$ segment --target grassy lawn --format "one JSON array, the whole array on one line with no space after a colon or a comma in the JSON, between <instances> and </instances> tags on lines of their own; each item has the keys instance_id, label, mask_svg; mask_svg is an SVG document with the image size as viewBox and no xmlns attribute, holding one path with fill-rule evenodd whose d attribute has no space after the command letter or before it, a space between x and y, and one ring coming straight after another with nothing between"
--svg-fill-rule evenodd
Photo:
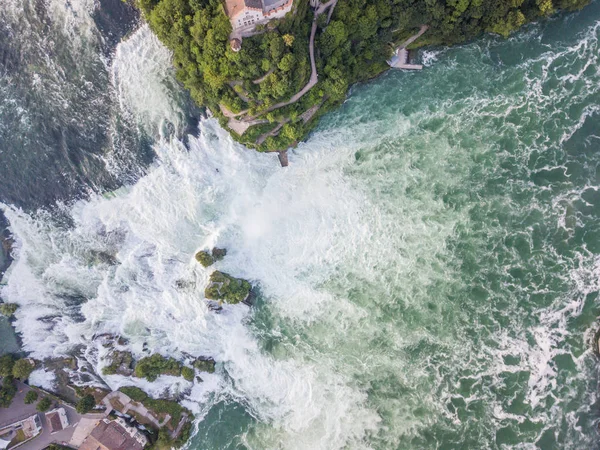
<instances>
[{"instance_id":1,"label":"grassy lawn","mask_svg":"<svg viewBox=\"0 0 600 450\"><path fill-rule=\"evenodd\" d=\"M20 430L17 430L16 436L12 439L7 448L11 448L19 444L28 439L22 429L18 429Z\"/></svg>"}]
</instances>

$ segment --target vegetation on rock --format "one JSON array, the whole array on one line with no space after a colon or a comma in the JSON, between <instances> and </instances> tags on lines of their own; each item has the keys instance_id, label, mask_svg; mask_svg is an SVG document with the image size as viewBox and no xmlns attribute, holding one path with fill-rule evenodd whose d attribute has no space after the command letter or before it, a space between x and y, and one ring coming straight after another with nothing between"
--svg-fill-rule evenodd
<instances>
[{"instance_id":1,"label":"vegetation on rock","mask_svg":"<svg viewBox=\"0 0 600 450\"><path fill-rule=\"evenodd\" d=\"M416 2L412 0L338 0L330 24L325 13L318 17L319 28L315 47L318 83L295 103L269 112L269 107L287 101L308 83L311 73L308 45L313 16L307 0L295 0L295 14L289 13L284 19L271 21L261 34L244 39L241 50L234 53L229 44L230 24L220 0L138 0L138 4L151 28L165 45L172 50L178 77L198 104L208 106L224 125L228 122L219 105L234 113L247 111L246 116L264 118L270 123L254 125L241 136L233 135L239 141L263 151L284 149L303 138L316 122L315 118L343 101L350 84L373 77L388 68L386 61L391 55L394 47L426 23L431 28L415 45L452 44L465 41L486 31L506 36L527 22L549 15L559 9L577 9L586 5L590 0L430 0ZM309 120L301 120L302 113L320 105L320 110ZM275 124L283 124L278 134L258 140L259 136L273 130Z\"/></svg>"},{"instance_id":2,"label":"vegetation on rock","mask_svg":"<svg viewBox=\"0 0 600 450\"><path fill-rule=\"evenodd\" d=\"M105 375L110 375L117 374L127 376L131 375L133 373L134 361L135 363L132 353L127 351L122 351L114 350L109 356L111 363L107 366L102 369L102 373Z\"/></svg>"},{"instance_id":3,"label":"vegetation on rock","mask_svg":"<svg viewBox=\"0 0 600 450\"><path fill-rule=\"evenodd\" d=\"M1 303L0 306L0 314L9 317L13 316L16 311L17 311L18 307L18 305L14 303Z\"/></svg>"},{"instance_id":4,"label":"vegetation on rock","mask_svg":"<svg viewBox=\"0 0 600 450\"><path fill-rule=\"evenodd\" d=\"M31 404L38 400L38 394L36 391L32 390L29 390L25 396L24 401L25 404Z\"/></svg>"},{"instance_id":5,"label":"vegetation on rock","mask_svg":"<svg viewBox=\"0 0 600 450\"><path fill-rule=\"evenodd\" d=\"M215 371L215 363L214 359L205 357L199 357L194 363L194 367L200 371L203 372L214 373Z\"/></svg>"},{"instance_id":6,"label":"vegetation on rock","mask_svg":"<svg viewBox=\"0 0 600 450\"><path fill-rule=\"evenodd\" d=\"M222 260L227 253L227 250L214 247L211 254L207 251L200 251L196 253L195 258L203 267L208 267L218 261Z\"/></svg>"},{"instance_id":7,"label":"vegetation on rock","mask_svg":"<svg viewBox=\"0 0 600 450\"><path fill-rule=\"evenodd\" d=\"M154 381L161 375L165 375L180 376L181 374L182 364L173 358L166 358L159 354L155 354L148 357L143 358L137 362L134 373L136 377L148 379L150 381Z\"/></svg>"},{"instance_id":8,"label":"vegetation on rock","mask_svg":"<svg viewBox=\"0 0 600 450\"><path fill-rule=\"evenodd\" d=\"M243 279L239 279L223 272L215 271L210 275L210 282L205 291L205 297L208 299L218 300L233 304L239 303L247 298L251 290L251 286L249 282Z\"/></svg>"},{"instance_id":9,"label":"vegetation on rock","mask_svg":"<svg viewBox=\"0 0 600 450\"><path fill-rule=\"evenodd\" d=\"M185 380L186 379L188 381L193 381L194 379L195 374L194 369L193 369L189 367L186 366L182 367L181 374Z\"/></svg>"},{"instance_id":10,"label":"vegetation on rock","mask_svg":"<svg viewBox=\"0 0 600 450\"><path fill-rule=\"evenodd\" d=\"M156 415L163 414L169 414L171 417L171 424L175 427L179 423L183 414L191 415L190 411L180 405L175 401L163 399L154 399L141 389L133 386L129 386L125 387L121 387L119 390L136 402L142 403L143 405Z\"/></svg>"}]
</instances>

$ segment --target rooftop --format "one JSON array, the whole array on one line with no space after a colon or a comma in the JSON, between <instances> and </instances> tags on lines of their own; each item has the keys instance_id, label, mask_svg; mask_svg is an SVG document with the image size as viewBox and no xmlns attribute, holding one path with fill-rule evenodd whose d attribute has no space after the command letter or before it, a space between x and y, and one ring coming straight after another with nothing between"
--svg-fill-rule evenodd
<instances>
[{"instance_id":1,"label":"rooftop","mask_svg":"<svg viewBox=\"0 0 600 450\"><path fill-rule=\"evenodd\" d=\"M105 419L100 421L88 437L84 441L79 450L142 450L144 446L133 437L120 425L115 421L109 421Z\"/></svg>"},{"instance_id":2,"label":"rooftop","mask_svg":"<svg viewBox=\"0 0 600 450\"><path fill-rule=\"evenodd\" d=\"M245 9L246 7L251 8L262 10L263 8L261 0L225 0L225 6L226 12L229 18L233 18Z\"/></svg>"}]
</instances>

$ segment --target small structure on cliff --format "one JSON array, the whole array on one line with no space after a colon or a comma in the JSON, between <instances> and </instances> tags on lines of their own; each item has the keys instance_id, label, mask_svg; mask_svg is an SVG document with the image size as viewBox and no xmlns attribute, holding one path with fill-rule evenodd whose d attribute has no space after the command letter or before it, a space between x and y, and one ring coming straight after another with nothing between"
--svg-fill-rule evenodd
<instances>
[{"instance_id":1,"label":"small structure on cliff","mask_svg":"<svg viewBox=\"0 0 600 450\"><path fill-rule=\"evenodd\" d=\"M237 38L234 38L230 40L230 45L231 49L235 52L239 52L241 49L241 40Z\"/></svg>"}]
</instances>

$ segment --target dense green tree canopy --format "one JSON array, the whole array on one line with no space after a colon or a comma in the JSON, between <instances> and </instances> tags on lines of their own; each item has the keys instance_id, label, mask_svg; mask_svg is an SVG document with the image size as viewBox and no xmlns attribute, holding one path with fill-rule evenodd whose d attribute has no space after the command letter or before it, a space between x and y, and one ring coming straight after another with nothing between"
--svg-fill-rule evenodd
<instances>
[{"instance_id":1,"label":"dense green tree canopy","mask_svg":"<svg viewBox=\"0 0 600 450\"><path fill-rule=\"evenodd\" d=\"M553 13L558 9L575 9L583 7L590 0L338 0L331 22L327 23L327 14L319 15L316 48L316 59L319 83L296 103L265 114L271 106L288 100L309 82L311 71L308 48L311 25L314 15L306 0L295 0L293 10L284 19L272 21L262 27L262 34L243 39L242 49L236 53L229 46L231 27L221 0L137 0L145 17L157 36L172 50L178 77L199 104L207 106L224 124L228 121L221 113L219 104L235 113L248 110L248 115L283 124L290 119L278 132L263 139L258 139L261 134L273 129L273 124L254 126L238 140L262 150L272 150L284 148L305 136L319 115L342 102L350 85L377 75L387 68L386 60L390 57L394 47L416 31L424 23L431 28L416 44L453 44L470 39L486 31L506 36L527 22ZM300 120L302 113L319 104L319 112L310 122Z\"/></svg>"}]
</instances>

